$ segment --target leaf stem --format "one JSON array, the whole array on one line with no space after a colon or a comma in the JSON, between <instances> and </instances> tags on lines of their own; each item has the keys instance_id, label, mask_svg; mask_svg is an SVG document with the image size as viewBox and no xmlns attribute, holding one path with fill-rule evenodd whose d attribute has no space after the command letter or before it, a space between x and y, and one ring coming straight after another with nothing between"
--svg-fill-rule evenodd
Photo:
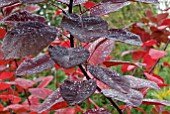
<instances>
[{"instance_id":1,"label":"leaf stem","mask_svg":"<svg viewBox=\"0 0 170 114\"><path fill-rule=\"evenodd\" d=\"M26 89L24 89L24 93L27 99L29 105L31 105L31 103L28 96Z\"/></svg>"},{"instance_id":2,"label":"leaf stem","mask_svg":"<svg viewBox=\"0 0 170 114\"><path fill-rule=\"evenodd\" d=\"M158 63L160 62L161 58L156 61L156 62L153 66L148 73L151 74L155 68ZM170 42L170 39L169 39L164 48L163 51L167 51L166 50Z\"/></svg>"},{"instance_id":3,"label":"leaf stem","mask_svg":"<svg viewBox=\"0 0 170 114\"><path fill-rule=\"evenodd\" d=\"M120 108L119 107L111 98L107 97L106 97L117 110L119 114L123 114ZM79 66L80 69L88 80L91 79L84 68L82 67L84 66L80 65ZM73 47L74 47L74 39L73 35L70 35L70 46ZM74 0L70 0L69 9L69 13L71 14L72 13L73 1ZM102 89L97 86L97 90L101 93L102 93L101 90Z\"/></svg>"}]
</instances>

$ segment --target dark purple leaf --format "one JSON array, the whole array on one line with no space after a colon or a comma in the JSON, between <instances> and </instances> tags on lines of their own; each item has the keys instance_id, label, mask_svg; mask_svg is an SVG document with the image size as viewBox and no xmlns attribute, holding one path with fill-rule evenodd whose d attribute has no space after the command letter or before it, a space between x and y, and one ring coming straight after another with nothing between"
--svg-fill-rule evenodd
<instances>
[{"instance_id":1,"label":"dark purple leaf","mask_svg":"<svg viewBox=\"0 0 170 114\"><path fill-rule=\"evenodd\" d=\"M20 11L22 12L18 12L10 15L4 18L1 22L7 25L14 26L14 24L16 24L18 22L32 21L36 21L41 22L46 24L47 23L44 17L38 16L40 15L35 15L31 14L26 11Z\"/></svg>"},{"instance_id":2,"label":"dark purple leaf","mask_svg":"<svg viewBox=\"0 0 170 114\"><path fill-rule=\"evenodd\" d=\"M109 70L109 69L97 66L93 66L89 65L88 68L89 72L96 78L112 88L118 91L120 91L126 93L128 92L130 88L130 84L128 80L127 80L122 76L120 76L120 74L114 71Z\"/></svg>"},{"instance_id":3,"label":"dark purple leaf","mask_svg":"<svg viewBox=\"0 0 170 114\"><path fill-rule=\"evenodd\" d=\"M21 0L19 1L23 4L31 4L43 2L45 0Z\"/></svg>"},{"instance_id":4,"label":"dark purple leaf","mask_svg":"<svg viewBox=\"0 0 170 114\"><path fill-rule=\"evenodd\" d=\"M130 87L134 89L139 89L149 87L147 88L152 88L157 90L161 89L159 87L155 82L144 79L141 79L133 76L127 75L123 77L128 80L129 80L130 84Z\"/></svg>"},{"instance_id":5,"label":"dark purple leaf","mask_svg":"<svg viewBox=\"0 0 170 114\"><path fill-rule=\"evenodd\" d=\"M64 101L64 100L61 95L60 92L60 90L58 89L54 91L52 91L54 92L45 99L45 100L40 106L38 110L38 113L41 113L52 107L54 105L58 103L60 103Z\"/></svg>"},{"instance_id":6,"label":"dark purple leaf","mask_svg":"<svg viewBox=\"0 0 170 114\"><path fill-rule=\"evenodd\" d=\"M108 35L105 37L113 39L116 41L122 42L128 44L139 46L143 45L142 44L142 42L139 36L135 34L125 30L119 29L110 29Z\"/></svg>"},{"instance_id":7,"label":"dark purple leaf","mask_svg":"<svg viewBox=\"0 0 170 114\"><path fill-rule=\"evenodd\" d=\"M114 89L109 89L105 90L102 90L102 92L105 96L110 97L117 100L127 103L127 104L132 106L137 107L142 103L143 97L142 93L136 90L130 89L128 93L123 93Z\"/></svg>"},{"instance_id":8,"label":"dark purple leaf","mask_svg":"<svg viewBox=\"0 0 170 114\"><path fill-rule=\"evenodd\" d=\"M87 1L89 0L73 0L73 6L81 4L86 2ZM71 0L56 0L59 2L69 5L70 1Z\"/></svg>"},{"instance_id":9,"label":"dark purple leaf","mask_svg":"<svg viewBox=\"0 0 170 114\"><path fill-rule=\"evenodd\" d=\"M81 15L83 16L72 14L65 14L64 18L62 20L61 26L68 31L78 39L82 42L86 42L87 43L93 41L106 35L107 35L108 31L108 25L106 21L101 18L97 16L91 16Z\"/></svg>"},{"instance_id":10,"label":"dark purple leaf","mask_svg":"<svg viewBox=\"0 0 170 114\"><path fill-rule=\"evenodd\" d=\"M165 100L151 99L143 99L143 100L142 104L146 104L155 105L161 105L170 106L170 102Z\"/></svg>"},{"instance_id":11,"label":"dark purple leaf","mask_svg":"<svg viewBox=\"0 0 170 114\"><path fill-rule=\"evenodd\" d=\"M85 48L81 47L73 48L69 48L58 46L50 46L49 48L50 56L54 61L55 62L64 68L69 68L74 67L83 63L88 59L89 55L90 55L88 50Z\"/></svg>"},{"instance_id":12,"label":"dark purple leaf","mask_svg":"<svg viewBox=\"0 0 170 114\"><path fill-rule=\"evenodd\" d=\"M101 38L97 40L91 44L89 48L90 54L90 59L88 59L89 63L92 65L97 65L101 63L106 59L104 58L107 58L110 54L111 53L114 46L114 40L111 39Z\"/></svg>"},{"instance_id":13,"label":"dark purple leaf","mask_svg":"<svg viewBox=\"0 0 170 114\"><path fill-rule=\"evenodd\" d=\"M144 3L152 3L152 4L156 3L157 4L159 3L158 0L134 0L139 2L144 2ZM131 1L131 0L128 0ZM133 0L132 1L133 1Z\"/></svg>"},{"instance_id":14,"label":"dark purple leaf","mask_svg":"<svg viewBox=\"0 0 170 114\"><path fill-rule=\"evenodd\" d=\"M82 102L89 97L95 92L97 85L96 86L96 81L92 80L84 80L80 82L81 81L75 81L65 80L63 84L61 85L60 90L61 94L64 100L65 99L69 105L74 105L78 104Z\"/></svg>"},{"instance_id":15,"label":"dark purple leaf","mask_svg":"<svg viewBox=\"0 0 170 114\"><path fill-rule=\"evenodd\" d=\"M14 4L19 2L19 0L0 0L0 7L2 7Z\"/></svg>"},{"instance_id":16,"label":"dark purple leaf","mask_svg":"<svg viewBox=\"0 0 170 114\"><path fill-rule=\"evenodd\" d=\"M84 113L82 114L112 114L103 108L98 108L100 109L94 109L88 110Z\"/></svg>"},{"instance_id":17,"label":"dark purple leaf","mask_svg":"<svg viewBox=\"0 0 170 114\"><path fill-rule=\"evenodd\" d=\"M129 1L127 0L104 0L101 2L105 3L103 2L108 2L117 3L121 3Z\"/></svg>"},{"instance_id":18,"label":"dark purple leaf","mask_svg":"<svg viewBox=\"0 0 170 114\"><path fill-rule=\"evenodd\" d=\"M45 25L39 22L33 22L29 21L31 22L20 22L15 25L12 29L8 31L4 39L3 38L2 49L3 55L5 59L15 59L24 57L30 55L36 54L43 50L46 47L55 39L58 33L58 31L56 28Z\"/></svg>"},{"instance_id":19,"label":"dark purple leaf","mask_svg":"<svg viewBox=\"0 0 170 114\"><path fill-rule=\"evenodd\" d=\"M20 76L25 75L31 75L33 74L42 72L42 71L51 67L55 64L53 60L47 56L43 54L44 55L40 55L31 59L29 59L29 58L22 62L18 68L17 67L16 75Z\"/></svg>"},{"instance_id":20,"label":"dark purple leaf","mask_svg":"<svg viewBox=\"0 0 170 114\"><path fill-rule=\"evenodd\" d=\"M129 5L130 3L131 2L117 3L113 4L112 2L105 2L107 3L103 3L94 7L93 6L90 10L90 15L93 16L99 16L107 14L111 12L117 11L118 10L124 7L125 6Z\"/></svg>"}]
</instances>

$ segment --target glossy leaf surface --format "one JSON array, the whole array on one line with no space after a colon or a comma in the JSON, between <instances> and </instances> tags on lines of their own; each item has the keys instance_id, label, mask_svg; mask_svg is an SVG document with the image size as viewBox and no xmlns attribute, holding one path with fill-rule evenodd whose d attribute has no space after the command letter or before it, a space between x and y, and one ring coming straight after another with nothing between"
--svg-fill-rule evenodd
<instances>
[{"instance_id":1,"label":"glossy leaf surface","mask_svg":"<svg viewBox=\"0 0 170 114\"><path fill-rule=\"evenodd\" d=\"M142 93L139 92L139 91L132 89L131 88L127 94L125 93L123 93L119 91L112 89L108 89L106 90L102 90L102 92L105 96L110 97L117 100L127 103L129 105L136 107L140 105L142 103L143 97Z\"/></svg>"},{"instance_id":2,"label":"glossy leaf surface","mask_svg":"<svg viewBox=\"0 0 170 114\"><path fill-rule=\"evenodd\" d=\"M56 38L58 31L56 28L48 26L38 22L19 22L9 31L7 33L3 41L2 46L2 50L4 58L5 59L15 59L24 57L30 55L36 54L43 50L46 47Z\"/></svg>"},{"instance_id":3,"label":"glossy leaf surface","mask_svg":"<svg viewBox=\"0 0 170 114\"><path fill-rule=\"evenodd\" d=\"M124 78L128 80L129 80L130 84L130 87L134 89L139 89L148 87L151 88L158 90L161 89L159 87L155 82L144 79L138 78L133 76L127 75L125 75Z\"/></svg>"},{"instance_id":4,"label":"glossy leaf surface","mask_svg":"<svg viewBox=\"0 0 170 114\"><path fill-rule=\"evenodd\" d=\"M74 105L78 104L82 102L89 97L95 92L97 85L96 86L96 81L92 80L84 80L80 82L81 81L75 81L65 80L63 84L61 85L60 89L62 97L66 100L69 105Z\"/></svg>"},{"instance_id":5,"label":"glossy leaf surface","mask_svg":"<svg viewBox=\"0 0 170 114\"><path fill-rule=\"evenodd\" d=\"M46 23L46 21L44 17L38 15L34 15L29 13L26 11L20 11L22 12L17 12L13 14L11 14L3 19L1 22L7 25L15 26L13 25L16 24L18 22L34 21L43 22L41 23Z\"/></svg>"},{"instance_id":6,"label":"glossy leaf surface","mask_svg":"<svg viewBox=\"0 0 170 114\"><path fill-rule=\"evenodd\" d=\"M97 40L91 44L89 48L90 54L90 59L88 59L88 62L92 65L97 65L103 62L105 59L106 58L109 56L113 49L115 42L114 44L114 40L110 39L101 38Z\"/></svg>"},{"instance_id":7,"label":"glossy leaf surface","mask_svg":"<svg viewBox=\"0 0 170 114\"><path fill-rule=\"evenodd\" d=\"M21 0L19 1L23 4L33 4L43 2L45 0Z\"/></svg>"},{"instance_id":8,"label":"glossy leaf surface","mask_svg":"<svg viewBox=\"0 0 170 114\"><path fill-rule=\"evenodd\" d=\"M130 3L131 2L117 3L113 4L113 3L109 1L110 2L103 3L99 5L97 5L91 8L90 11L90 15L93 16L99 16L107 14L111 12L117 11L118 10L124 7L125 6L129 5Z\"/></svg>"},{"instance_id":9,"label":"glossy leaf surface","mask_svg":"<svg viewBox=\"0 0 170 114\"><path fill-rule=\"evenodd\" d=\"M126 93L128 92L130 88L130 84L128 80L127 80L122 76L120 76L120 74L114 71L109 70L106 68L101 67L97 66L90 66L89 64L88 68L89 72L96 78L112 88L118 91L120 91Z\"/></svg>"},{"instance_id":10,"label":"glossy leaf surface","mask_svg":"<svg viewBox=\"0 0 170 114\"><path fill-rule=\"evenodd\" d=\"M50 46L49 48L50 56L54 61L54 62L58 64L64 68L69 68L74 67L83 63L88 59L89 55L90 55L88 50L85 48L81 47L73 48L69 48L58 46Z\"/></svg>"},{"instance_id":11,"label":"glossy leaf surface","mask_svg":"<svg viewBox=\"0 0 170 114\"><path fill-rule=\"evenodd\" d=\"M139 36L128 31L119 29L110 29L108 35L105 37L113 39L116 41L121 42L128 44L139 46L143 45L142 44L142 42Z\"/></svg>"},{"instance_id":12,"label":"glossy leaf surface","mask_svg":"<svg viewBox=\"0 0 170 114\"><path fill-rule=\"evenodd\" d=\"M31 59L29 59L29 58L22 62L17 69L16 74L16 75L21 76L25 75L29 75L42 72L44 70L51 67L55 64L53 60L47 56L43 54L44 55L40 55L35 57Z\"/></svg>"},{"instance_id":13,"label":"glossy leaf surface","mask_svg":"<svg viewBox=\"0 0 170 114\"><path fill-rule=\"evenodd\" d=\"M65 14L64 18L62 20L61 27L62 27L71 33L74 37L78 39L82 42L86 42L87 43L93 41L106 35L108 31L108 25L106 21L101 18L97 16L91 16L81 15L83 16L72 14Z\"/></svg>"},{"instance_id":14,"label":"glossy leaf surface","mask_svg":"<svg viewBox=\"0 0 170 114\"><path fill-rule=\"evenodd\" d=\"M161 105L170 106L170 102L166 100L162 100L154 99L143 99L143 100L142 104L146 104L157 105Z\"/></svg>"}]
</instances>

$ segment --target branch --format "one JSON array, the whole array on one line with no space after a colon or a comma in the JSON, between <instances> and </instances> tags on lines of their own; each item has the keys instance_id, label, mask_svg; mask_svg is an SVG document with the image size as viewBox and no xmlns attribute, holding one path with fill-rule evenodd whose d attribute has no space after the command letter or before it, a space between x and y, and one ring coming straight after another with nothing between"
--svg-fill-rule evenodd
<instances>
[{"instance_id":1,"label":"branch","mask_svg":"<svg viewBox=\"0 0 170 114\"><path fill-rule=\"evenodd\" d=\"M153 66L148 73L151 74L155 68L158 63L159 63L161 58L160 59L159 58ZM170 42L170 39L169 39L164 48L163 51L167 51L166 50Z\"/></svg>"}]
</instances>

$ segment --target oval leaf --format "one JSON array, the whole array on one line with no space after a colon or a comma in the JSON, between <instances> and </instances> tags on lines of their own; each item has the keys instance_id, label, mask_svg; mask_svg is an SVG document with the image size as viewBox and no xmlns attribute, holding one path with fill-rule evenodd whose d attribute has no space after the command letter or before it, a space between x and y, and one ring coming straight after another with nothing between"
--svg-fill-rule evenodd
<instances>
[{"instance_id":1,"label":"oval leaf","mask_svg":"<svg viewBox=\"0 0 170 114\"><path fill-rule=\"evenodd\" d=\"M98 108L100 109L94 109L88 110L84 113L82 114L112 114L103 108Z\"/></svg>"},{"instance_id":2,"label":"oval leaf","mask_svg":"<svg viewBox=\"0 0 170 114\"><path fill-rule=\"evenodd\" d=\"M99 5L97 5L95 6L90 9L90 15L93 16L99 16L107 14L111 12L117 11L118 10L124 7L125 6L129 5L130 3L131 2L117 3L113 4L112 2L105 2L107 3L103 3Z\"/></svg>"},{"instance_id":3,"label":"oval leaf","mask_svg":"<svg viewBox=\"0 0 170 114\"><path fill-rule=\"evenodd\" d=\"M17 12L13 14L11 14L3 19L1 22L7 25L8 25L12 26L18 22L32 21L36 21L41 22L46 24L47 23L44 17L38 16L40 15L35 15L31 14L26 11L20 11L22 12Z\"/></svg>"},{"instance_id":4,"label":"oval leaf","mask_svg":"<svg viewBox=\"0 0 170 114\"><path fill-rule=\"evenodd\" d=\"M114 46L114 40L110 39L100 38L102 39L99 39L94 42L90 45L89 50L91 54L90 55L90 59L88 60L91 65L97 65L101 63L106 59L104 58L107 58L110 54L111 53Z\"/></svg>"},{"instance_id":5,"label":"oval leaf","mask_svg":"<svg viewBox=\"0 0 170 114\"><path fill-rule=\"evenodd\" d=\"M128 92L130 88L130 84L128 80L127 80L122 76L116 72L114 71L110 71L109 69L101 67L95 66L90 66L89 64L88 68L89 72L96 78L112 88L118 91L120 91L126 93Z\"/></svg>"},{"instance_id":6,"label":"oval leaf","mask_svg":"<svg viewBox=\"0 0 170 114\"><path fill-rule=\"evenodd\" d=\"M8 31L3 41L2 46L2 50L4 58L5 59L15 59L24 57L30 55L36 54L43 50L46 47L55 39L58 32L58 31L56 28L45 25L39 22L33 22L29 21L31 22L20 22L15 25L10 31Z\"/></svg>"},{"instance_id":7,"label":"oval leaf","mask_svg":"<svg viewBox=\"0 0 170 114\"><path fill-rule=\"evenodd\" d=\"M139 46L143 45L142 44L142 42L139 36L128 31L120 29L110 29L108 35L105 37L113 39L116 41L121 42L128 44Z\"/></svg>"},{"instance_id":8,"label":"oval leaf","mask_svg":"<svg viewBox=\"0 0 170 114\"><path fill-rule=\"evenodd\" d=\"M132 106L137 107L142 103L143 97L142 93L139 92L139 91L131 89L129 91L126 95L126 93L123 93L114 89L108 89L106 90L102 90L102 92L105 96L110 97L123 102L127 103L127 104Z\"/></svg>"},{"instance_id":9,"label":"oval leaf","mask_svg":"<svg viewBox=\"0 0 170 114\"><path fill-rule=\"evenodd\" d=\"M52 93L52 90L51 90L47 88L30 88L29 91L32 95L38 98L44 99Z\"/></svg>"},{"instance_id":10,"label":"oval leaf","mask_svg":"<svg viewBox=\"0 0 170 114\"><path fill-rule=\"evenodd\" d=\"M130 84L130 87L136 89L140 89L148 87L151 88L159 90L160 88L159 87L155 82L143 79L138 78L133 76L127 75L123 77L128 80L129 80Z\"/></svg>"},{"instance_id":11,"label":"oval leaf","mask_svg":"<svg viewBox=\"0 0 170 114\"><path fill-rule=\"evenodd\" d=\"M25 75L29 75L42 72L42 71L51 67L55 64L53 60L47 56L43 54L44 55L40 55L35 57L31 59L27 59L21 63L17 69L16 74L16 75L21 76Z\"/></svg>"},{"instance_id":12,"label":"oval leaf","mask_svg":"<svg viewBox=\"0 0 170 114\"><path fill-rule=\"evenodd\" d=\"M38 113L41 113L52 107L54 105L58 103L64 102L64 100L61 95L60 92L60 91L58 88L57 90L53 91L53 93L48 96L45 100L40 106L38 110Z\"/></svg>"},{"instance_id":13,"label":"oval leaf","mask_svg":"<svg viewBox=\"0 0 170 114\"><path fill-rule=\"evenodd\" d=\"M60 89L62 97L66 100L69 105L74 105L79 104L89 97L95 92L97 85L96 86L96 81L92 80L86 80L79 82L80 81L75 81L65 80L63 84L61 85Z\"/></svg>"},{"instance_id":14,"label":"oval leaf","mask_svg":"<svg viewBox=\"0 0 170 114\"><path fill-rule=\"evenodd\" d=\"M90 55L88 50L85 48L81 47L73 48L69 48L58 46L50 46L49 48L50 56L55 62L64 68L69 68L74 67L83 63L88 59L89 55Z\"/></svg>"},{"instance_id":15,"label":"oval leaf","mask_svg":"<svg viewBox=\"0 0 170 114\"><path fill-rule=\"evenodd\" d=\"M83 16L72 14L65 14L64 18L62 20L61 27L62 27L68 31L78 39L82 42L86 42L87 43L93 41L106 35L108 31L108 26L107 22L100 17L96 16L91 16L81 15Z\"/></svg>"}]
</instances>

